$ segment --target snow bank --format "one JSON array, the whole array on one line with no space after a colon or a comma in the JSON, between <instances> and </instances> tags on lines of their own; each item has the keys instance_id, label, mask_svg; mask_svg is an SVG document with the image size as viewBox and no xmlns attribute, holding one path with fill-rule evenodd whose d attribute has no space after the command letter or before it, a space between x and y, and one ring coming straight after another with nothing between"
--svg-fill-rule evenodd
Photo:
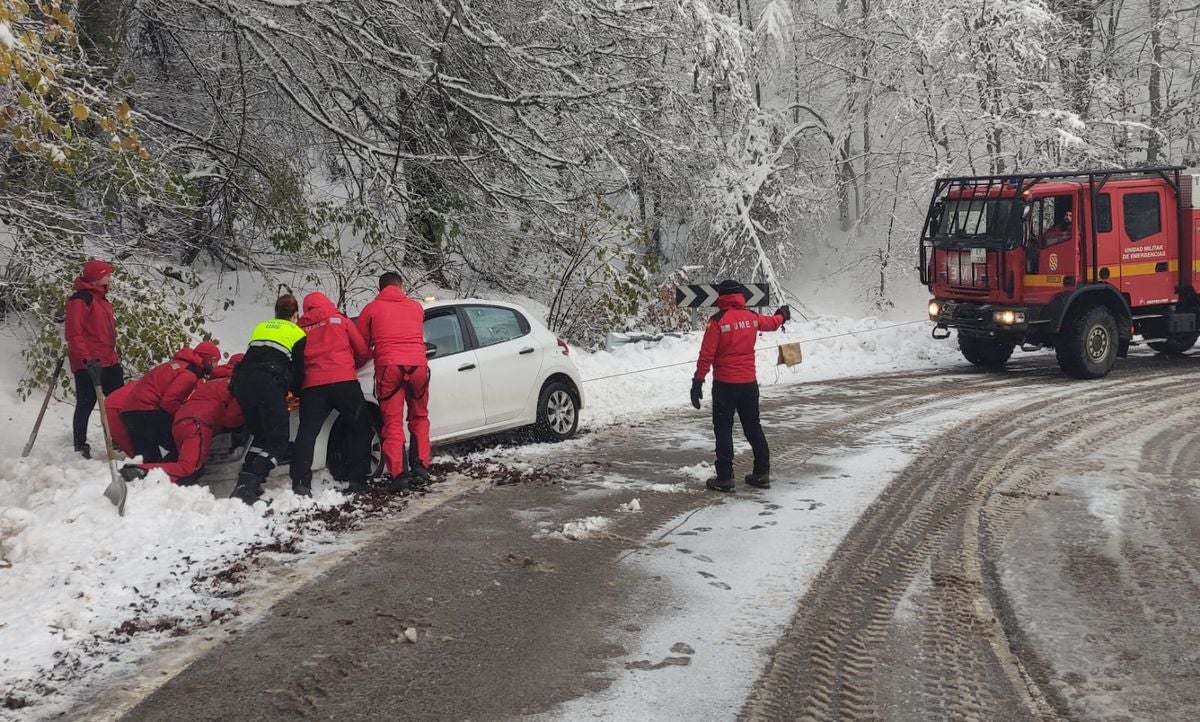
<instances>
[{"instance_id":1,"label":"snow bank","mask_svg":"<svg viewBox=\"0 0 1200 722\"><path fill-rule=\"evenodd\" d=\"M757 361L759 381L763 387L882 372L932 368L963 363L954 342L932 340L928 321L903 322L823 316L806 321L792 320L783 331L759 334ZM602 426L637 417L662 408L686 406L702 334L696 333L666 338L656 343L641 342L619 347L611 352L575 352L571 353L584 381L585 406L581 419L584 426ZM778 344L801 342L804 360L799 366L775 366ZM705 389L706 407L711 394L711 375Z\"/></svg>"},{"instance_id":2,"label":"snow bank","mask_svg":"<svg viewBox=\"0 0 1200 722\"><path fill-rule=\"evenodd\" d=\"M315 499L302 499L286 491L275 491L271 507L249 507L239 501L214 497L207 487L174 487L159 472L131 487L124 519L101 494L110 478L104 462L81 460L50 462L43 456L30 459L0 459L0 694L24 706L17 712L0 711L0 718L16 713L22 719L43 717L65 707L89 685L119 670L111 662L129 663L165 635L176 635L238 612L231 597L240 593L245 570L236 567L247 552L293 554L333 536L322 523L310 522L314 513L344 504L347 497L317 482Z\"/></svg>"}]
</instances>

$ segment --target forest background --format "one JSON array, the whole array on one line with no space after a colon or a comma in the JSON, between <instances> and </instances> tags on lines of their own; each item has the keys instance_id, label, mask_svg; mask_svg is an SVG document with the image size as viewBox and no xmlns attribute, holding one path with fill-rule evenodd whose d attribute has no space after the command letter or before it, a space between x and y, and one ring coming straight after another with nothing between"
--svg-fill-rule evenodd
<instances>
[{"instance_id":1,"label":"forest background","mask_svg":"<svg viewBox=\"0 0 1200 722\"><path fill-rule=\"evenodd\" d=\"M235 302L204 279L252 272L270 296L276 280L300 272L346 309L362 306L380 270L401 268L410 290L528 298L545 306L551 328L580 346L595 345L612 329L683 329L695 320L669 304L673 282L772 278L775 295L797 301L790 287L818 279L867 312L886 312L915 281L916 240L934 177L1064 168L1198 164L1200 76L1196 68L1200 4L1175 0L493 0L0 0L0 316L26 340L23 393L44 386L62 350L60 314L73 277L88 256L115 260L124 362L134 374L205 331L206 319Z\"/></svg>"}]
</instances>

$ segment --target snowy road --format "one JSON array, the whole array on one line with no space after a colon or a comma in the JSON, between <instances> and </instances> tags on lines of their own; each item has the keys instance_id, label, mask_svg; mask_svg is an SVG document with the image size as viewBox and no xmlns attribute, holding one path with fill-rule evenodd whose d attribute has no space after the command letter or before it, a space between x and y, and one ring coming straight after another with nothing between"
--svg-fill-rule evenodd
<instances>
[{"instance_id":1,"label":"snowy road","mask_svg":"<svg viewBox=\"0 0 1200 722\"><path fill-rule=\"evenodd\" d=\"M1104 382L1067 382L1045 355L1021 357L1005 375L929 372L776 387L766 391L764 418L773 447L773 489L722 496L699 491L711 443L705 414L673 410L630 427L597 432L563 446L518 448L497 455L500 463L539 463L554 479L480 490L448 501L361 550L276 606L263 620L202 657L126 714L129 720L274 718L403 719L868 719L1189 719L1196 705L1200 513L1193 470L1200 394L1185 385L1200 367L1200 359L1131 358ZM102 701L89 718L123 711Z\"/></svg>"}]
</instances>

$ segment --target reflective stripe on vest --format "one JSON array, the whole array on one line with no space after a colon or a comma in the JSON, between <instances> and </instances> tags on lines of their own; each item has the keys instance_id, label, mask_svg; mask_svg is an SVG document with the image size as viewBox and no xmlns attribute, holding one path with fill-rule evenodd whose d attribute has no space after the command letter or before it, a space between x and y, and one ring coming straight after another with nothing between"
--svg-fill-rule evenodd
<instances>
[{"instance_id":1,"label":"reflective stripe on vest","mask_svg":"<svg viewBox=\"0 0 1200 722\"><path fill-rule=\"evenodd\" d=\"M255 326L250 338L249 346L265 346L279 351L291 359L292 350L296 343L305 338L305 332L297 325L287 319L274 319L262 322Z\"/></svg>"}]
</instances>

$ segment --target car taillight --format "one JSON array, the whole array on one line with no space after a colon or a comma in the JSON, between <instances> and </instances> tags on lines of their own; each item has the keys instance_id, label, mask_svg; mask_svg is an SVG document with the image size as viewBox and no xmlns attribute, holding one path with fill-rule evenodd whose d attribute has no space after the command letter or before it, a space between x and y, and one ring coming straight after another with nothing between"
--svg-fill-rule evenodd
<instances>
[{"instance_id":1,"label":"car taillight","mask_svg":"<svg viewBox=\"0 0 1200 722\"><path fill-rule=\"evenodd\" d=\"M561 348L563 355L569 355L569 347L565 341L561 338L556 337L557 345Z\"/></svg>"}]
</instances>

